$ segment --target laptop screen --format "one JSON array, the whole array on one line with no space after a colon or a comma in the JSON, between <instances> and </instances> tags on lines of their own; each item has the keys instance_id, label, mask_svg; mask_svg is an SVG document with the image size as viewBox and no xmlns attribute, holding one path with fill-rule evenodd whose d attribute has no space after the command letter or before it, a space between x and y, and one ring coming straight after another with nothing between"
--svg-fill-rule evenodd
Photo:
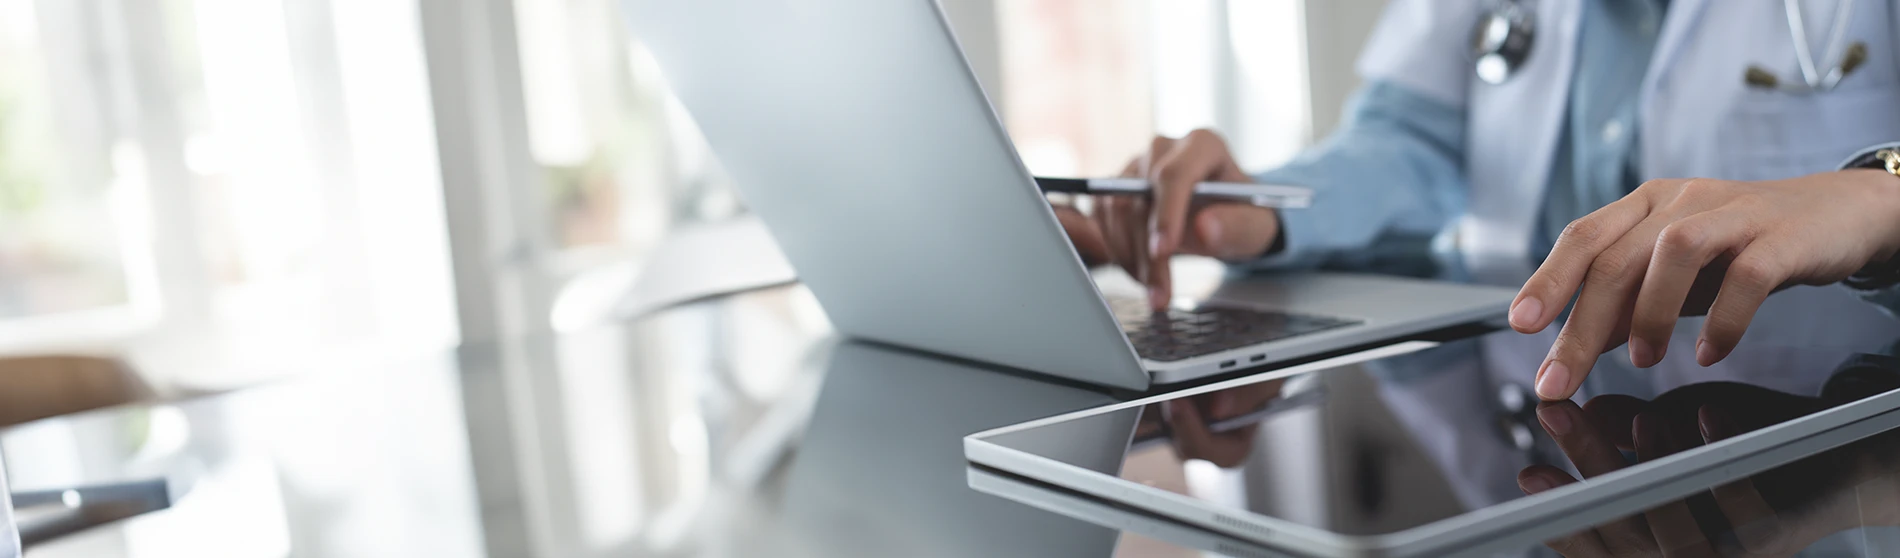
<instances>
[{"instance_id":1,"label":"laptop screen","mask_svg":"<svg viewBox=\"0 0 1900 558\"><path fill-rule=\"evenodd\" d=\"M1048 457L1203 501L1215 508L1234 508L1350 536L1395 533L1591 478L1748 434L1770 431L1778 424L1882 393L1900 385L1894 358L1860 352L1871 347L1802 348L1743 345L1727 360L1707 369L1696 365L1692 354L1669 353L1664 363L1650 369L1633 369L1621 349L1604 355L1574 402L1540 405L1529 387L1550 341L1506 331L1447 343L1419 351L1286 378L1260 381L1051 424L994 438L999 445ZM1807 459L1767 473L1758 488L1771 507L1799 506L1854 478L1837 463ZM1118 451L1074 451L1078 447L1098 447L1107 438Z\"/></svg>"}]
</instances>

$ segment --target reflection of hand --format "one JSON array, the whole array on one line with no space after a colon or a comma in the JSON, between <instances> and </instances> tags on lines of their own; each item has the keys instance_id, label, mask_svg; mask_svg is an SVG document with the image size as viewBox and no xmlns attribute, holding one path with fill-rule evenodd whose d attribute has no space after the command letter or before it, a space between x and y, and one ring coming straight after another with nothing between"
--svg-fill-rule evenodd
<instances>
[{"instance_id":1,"label":"reflection of hand","mask_svg":"<svg viewBox=\"0 0 1900 558\"><path fill-rule=\"evenodd\" d=\"M1257 423L1222 432L1213 432L1210 423L1243 415L1260 409L1279 396L1285 380L1272 380L1161 403L1162 416L1171 432L1172 441L1177 455L1182 459L1202 459L1223 467L1234 467L1244 462L1252 450L1258 427Z\"/></svg>"},{"instance_id":2,"label":"reflection of hand","mask_svg":"<svg viewBox=\"0 0 1900 558\"><path fill-rule=\"evenodd\" d=\"M1217 133L1199 129L1181 138L1156 137L1147 152L1129 163L1122 176L1148 178L1154 190L1150 196L1105 196L1096 198L1095 218L1110 259L1148 287L1151 306L1157 310L1165 308L1172 294L1168 263L1175 253L1202 255L1232 261L1257 257L1269 250L1279 233L1278 216L1273 210L1236 202L1202 202L1192 196L1198 181L1253 182L1235 162L1224 140Z\"/></svg>"},{"instance_id":3,"label":"reflection of hand","mask_svg":"<svg viewBox=\"0 0 1900 558\"><path fill-rule=\"evenodd\" d=\"M1825 453L1746 479L1738 480L1697 495L1546 543L1553 549L1569 557L1626 556L1787 556L1834 532L1859 524L1852 478L1836 453ZM1711 383L1690 386L1665 394L1652 402L1616 395L1595 398L1581 408L1568 401L1544 404L1538 411L1540 421L1586 479L1629 466L1619 448L1633 450L1641 463L1707 443L1712 443L1820 409L1817 401L1744 384ZM1519 485L1526 493L1535 494L1578 481L1556 467L1537 465L1519 472ZM1738 420L1724 408L1748 408L1747 420Z\"/></svg>"},{"instance_id":4,"label":"reflection of hand","mask_svg":"<svg viewBox=\"0 0 1900 558\"><path fill-rule=\"evenodd\" d=\"M1574 307L1538 376L1537 393L1547 401L1571 397L1601 353L1629 341L1632 364L1647 368L1662 360L1679 315L1708 315L1696 344L1696 360L1705 367L1725 358L1741 339L1758 307L1776 288L1796 284L1831 285L1870 263L1893 257L1900 245L1900 189L1892 176L1877 170L1850 170L1777 181L1739 182L1702 179L1649 181L1625 197L1568 225L1537 272L1526 281L1509 315L1513 328L1530 334L1548 326L1575 295Z\"/></svg>"}]
</instances>

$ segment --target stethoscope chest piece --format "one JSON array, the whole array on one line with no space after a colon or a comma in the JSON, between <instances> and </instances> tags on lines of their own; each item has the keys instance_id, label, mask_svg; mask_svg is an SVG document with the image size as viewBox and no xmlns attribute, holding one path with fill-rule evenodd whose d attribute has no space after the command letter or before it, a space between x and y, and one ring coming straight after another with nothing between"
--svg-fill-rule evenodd
<instances>
[{"instance_id":1,"label":"stethoscope chest piece","mask_svg":"<svg viewBox=\"0 0 1900 558\"><path fill-rule=\"evenodd\" d=\"M1472 43L1475 73L1481 81L1494 85L1502 84L1515 74L1522 66L1531 49L1534 36L1534 18L1532 12L1514 0L1507 0L1479 20L1472 33Z\"/></svg>"}]
</instances>

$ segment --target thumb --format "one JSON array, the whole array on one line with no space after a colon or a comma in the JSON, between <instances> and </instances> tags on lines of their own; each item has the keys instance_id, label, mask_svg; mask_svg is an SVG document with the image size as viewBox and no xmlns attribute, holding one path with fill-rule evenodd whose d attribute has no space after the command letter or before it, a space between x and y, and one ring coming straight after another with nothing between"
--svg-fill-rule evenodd
<instances>
[{"instance_id":1,"label":"thumb","mask_svg":"<svg viewBox=\"0 0 1900 558\"><path fill-rule=\"evenodd\" d=\"M1260 256L1272 245L1279 231L1278 216L1273 210L1245 204L1229 202L1210 204L1200 209L1194 216L1192 231L1184 247L1184 252L1231 261L1249 260Z\"/></svg>"}]
</instances>

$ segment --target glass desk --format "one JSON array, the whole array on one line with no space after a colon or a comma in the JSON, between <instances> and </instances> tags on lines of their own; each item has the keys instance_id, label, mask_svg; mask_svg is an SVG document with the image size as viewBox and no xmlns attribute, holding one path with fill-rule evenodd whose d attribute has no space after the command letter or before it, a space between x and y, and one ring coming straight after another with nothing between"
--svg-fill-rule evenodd
<instances>
[{"instance_id":1,"label":"glass desk","mask_svg":"<svg viewBox=\"0 0 1900 558\"><path fill-rule=\"evenodd\" d=\"M1205 548L1107 527L971 490L960 440L969 433L1116 401L1117 395L885 347L835 339L809 295L795 286L714 300L632 321L429 351L380 351L301 357L294 379L153 404L116 407L35 422L0 431L8 482L15 491L159 479L173 491L171 507L30 546L27 557L298 556L302 557L463 556L1204 556ZM1298 457L1276 465L1266 498L1320 503L1315 521L1372 523L1403 520L1406 479L1431 463L1429 448L1408 447L1391 435L1397 421L1390 410L1314 419L1311 427L1363 431L1365 440L1349 447L1317 447L1297 430L1262 431L1258 443ZM1883 475L1829 474L1833 484L1803 486L1823 503L1897 501ZM1858 503L1854 513L1781 514L1775 541L1804 541L1810 525L1881 524L1887 518ZM1339 377L1334 396L1378 386L1372 374ZM1848 555L1883 556L1873 528L1865 541L1840 547ZM1183 483L1211 465L1189 463L1173 474ZM1628 532L1624 521L1605 527L1612 538ZM1335 467L1352 474L1304 476ZM1868 448L1896 442L1878 435ZM1549 555L1541 546L1518 554ZM1370 395L1367 409L1384 407Z\"/></svg>"}]
</instances>

